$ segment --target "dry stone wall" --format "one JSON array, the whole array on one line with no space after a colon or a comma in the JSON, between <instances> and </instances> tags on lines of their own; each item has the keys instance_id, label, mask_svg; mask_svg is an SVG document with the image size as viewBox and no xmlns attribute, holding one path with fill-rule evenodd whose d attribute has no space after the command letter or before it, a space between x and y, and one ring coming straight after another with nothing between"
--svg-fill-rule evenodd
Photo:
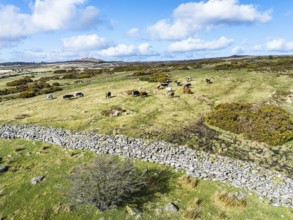
<instances>
[{"instance_id":1,"label":"dry stone wall","mask_svg":"<svg viewBox=\"0 0 293 220\"><path fill-rule=\"evenodd\" d=\"M213 154L206 153L194 150L183 146L179 146L166 142L151 142L145 139L133 138L119 136L103 135L78 131L74 132L50 127L30 125L19 125L8 124L4 125L0 125L0 138L11 139L19 138L29 140L36 140L47 143L56 144L62 147L74 149L89 150L101 154L106 154L119 155L123 157L139 159L146 161L167 165L177 169L184 169L190 176L215 181L220 181L231 184L237 187L252 191L259 195L262 198L270 201L271 205L276 206L280 206L293 207L293 179L278 172L261 168L255 164Z\"/></svg>"}]
</instances>

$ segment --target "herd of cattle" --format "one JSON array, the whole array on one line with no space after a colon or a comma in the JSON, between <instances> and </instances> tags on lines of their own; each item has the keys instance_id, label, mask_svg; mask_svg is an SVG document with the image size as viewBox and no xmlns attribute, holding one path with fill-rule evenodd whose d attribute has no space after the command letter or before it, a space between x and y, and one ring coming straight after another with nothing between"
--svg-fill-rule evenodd
<instances>
[{"instance_id":1,"label":"herd of cattle","mask_svg":"<svg viewBox=\"0 0 293 220\"><path fill-rule=\"evenodd\" d=\"M161 83L155 87L159 90L164 89L166 90L168 96L172 98L173 97L175 96L175 92L171 86L169 85L173 82L172 81L168 81L165 83ZM183 93L186 94L193 94L193 93L190 88L191 86L192 77L188 77L187 79L187 83L183 84L182 85L180 81L175 81L174 83L178 86L182 86L183 88ZM147 97L148 95L149 94L145 91L133 90L127 90L125 93L128 95L136 96ZM76 92L73 94L66 94L62 96L62 99L65 100L70 100L74 98L82 97L85 95L81 92ZM112 96L110 95L112 95L110 91L107 91L105 94L106 98L111 98ZM53 94L49 93L51 94L47 94L47 99L54 99ZM206 81L207 84L211 84L212 83L211 79L207 78Z\"/></svg>"}]
</instances>

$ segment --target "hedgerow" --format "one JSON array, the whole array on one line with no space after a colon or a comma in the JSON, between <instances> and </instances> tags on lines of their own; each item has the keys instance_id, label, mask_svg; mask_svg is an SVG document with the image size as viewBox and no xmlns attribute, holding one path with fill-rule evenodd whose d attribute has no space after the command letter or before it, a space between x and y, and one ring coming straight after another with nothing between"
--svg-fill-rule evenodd
<instances>
[{"instance_id":1,"label":"hedgerow","mask_svg":"<svg viewBox=\"0 0 293 220\"><path fill-rule=\"evenodd\" d=\"M246 138L266 143L272 145L279 145L293 139L293 122L290 118L288 113L278 106L261 104L237 103L226 103L215 106L214 110L207 116L206 121L209 124L231 132L239 134L243 134Z\"/></svg>"}]
</instances>

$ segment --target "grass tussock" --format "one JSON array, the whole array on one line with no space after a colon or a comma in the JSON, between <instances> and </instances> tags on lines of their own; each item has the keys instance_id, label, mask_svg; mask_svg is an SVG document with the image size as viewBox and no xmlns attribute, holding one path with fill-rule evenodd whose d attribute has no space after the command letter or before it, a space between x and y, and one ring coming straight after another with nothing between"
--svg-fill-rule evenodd
<instances>
[{"instance_id":1,"label":"grass tussock","mask_svg":"<svg viewBox=\"0 0 293 220\"><path fill-rule=\"evenodd\" d=\"M216 200L217 200L225 206L230 207L246 207L247 205L247 201L245 197L240 197L234 194L223 191L225 192L216 192L215 196Z\"/></svg>"},{"instance_id":2,"label":"grass tussock","mask_svg":"<svg viewBox=\"0 0 293 220\"><path fill-rule=\"evenodd\" d=\"M15 119L20 120L18 119L23 119L31 117L29 114L20 114L16 116L15 115Z\"/></svg>"},{"instance_id":3,"label":"grass tussock","mask_svg":"<svg viewBox=\"0 0 293 220\"><path fill-rule=\"evenodd\" d=\"M102 116L109 117L116 117L121 116L122 113L126 112L126 110L118 106L112 106L111 108L107 110L103 110L101 113Z\"/></svg>"},{"instance_id":4,"label":"grass tussock","mask_svg":"<svg viewBox=\"0 0 293 220\"><path fill-rule=\"evenodd\" d=\"M193 189L196 188L197 184L198 186L198 180L189 176L185 175L184 175L180 177L179 180L179 184L182 186Z\"/></svg>"},{"instance_id":5,"label":"grass tussock","mask_svg":"<svg viewBox=\"0 0 293 220\"><path fill-rule=\"evenodd\" d=\"M186 219L198 219L200 217L201 211L199 206L200 204L200 200L197 198L195 198L189 202L188 205L188 206L184 212L183 215Z\"/></svg>"}]
</instances>

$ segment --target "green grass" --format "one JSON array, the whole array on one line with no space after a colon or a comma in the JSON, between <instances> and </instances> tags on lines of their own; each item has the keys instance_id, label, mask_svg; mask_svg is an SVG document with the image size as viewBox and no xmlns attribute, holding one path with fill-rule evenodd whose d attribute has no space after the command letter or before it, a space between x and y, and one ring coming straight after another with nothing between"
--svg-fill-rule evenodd
<instances>
[{"instance_id":1,"label":"green grass","mask_svg":"<svg viewBox=\"0 0 293 220\"><path fill-rule=\"evenodd\" d=\"M1 164L6 164L10 166L9 172L0 174L0 216L9 219L98 219L103 217L105 219L132 219L127 213L125 207L122 207L105 212L101 212L92 206L80 206L76 207L69 203L65 195L69 182L66 177L74 167L87 163L98 156L91 152L76 150L68 150L55 146L35 141L13 140L0 140L0 155L2 159ZM245 192L247 196L247 206L240 208L227 207L217 201L214 197L218 191L236 192L240 190L236 188L223 183L200 180L195 187L191 187L179 178L184 174L180 172L176 173L170 168L150 163L136 161L135 164L140 169L156 170L161 173L161 178L159 183L156 187L157 192L140 207L141 219L185 219L182 217L187 207L189 202L195 198L199 199L200 219L219 219L224 214L229 219L264 219L271 220L292 218L292 209L281 207L276 208L268 205L267 202L259 199L253 193ZM178 213L172 214L164 212L164 207L168 202L173 202L177 204L180 209ZM45 179L40 183L36 185L31 184L32 177L44 175ZM156 209L162 209L162 214L156 214Z\"/></svg>"}]
</instances>

